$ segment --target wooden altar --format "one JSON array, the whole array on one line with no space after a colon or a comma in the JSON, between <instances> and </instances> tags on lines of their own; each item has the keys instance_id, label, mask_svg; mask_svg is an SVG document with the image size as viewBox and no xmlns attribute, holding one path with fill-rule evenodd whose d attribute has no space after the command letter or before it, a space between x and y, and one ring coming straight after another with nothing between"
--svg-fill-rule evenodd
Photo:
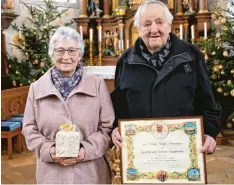
<instances>
[{"instance_id":1,"label":"wooden altar","mask_svg":"<svg viewBox=\"0 0 234 185\"><path fill-rule=\"evenodd\" d=\"M118 57L124 50L133 45L138 36L137 28L133 26L135 12L139 6L144 1L140 0L130 0L126 1L122 0L99 0L99 6L97 14L90 14L86 0L80 0L80 16L74 20L77 22L77 30L81 33L89 51L89 55L85 56L90 65L116 65ZM204 36L204 26L206 23L206 29L209 34L210 28L211 13L208 10L208 0L190 0L188 5L186 5L183 0L164 0L170 10L174 16L172 27L172 32L178 35L178 30L183 29L182 34L182 39L190 43L192 38L191 31L193 25L194 35L194 39ZM108 47L108 42L110 43L109 48Z\"/></svg>"}]
</instances>

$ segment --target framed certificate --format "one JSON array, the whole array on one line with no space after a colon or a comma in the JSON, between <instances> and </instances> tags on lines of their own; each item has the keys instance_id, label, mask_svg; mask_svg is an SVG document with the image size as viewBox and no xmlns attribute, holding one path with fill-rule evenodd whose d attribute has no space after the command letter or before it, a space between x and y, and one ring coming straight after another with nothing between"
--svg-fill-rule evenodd
<instances>
[{"instance_id":1,"label":"framed certificate","mask_svg":"<svg viewBox=\"0 0 234 185\"><path fill-rule=\"evenodd\" d=\"M206 177L205 154L201 153L200 150L203 144L203 121L202 117L176 117L178 118L143 119L119 120L119 126L122 139L121 162L122 183L187 183L193 183L206 184Z\"/></svg>"}]
</instances>

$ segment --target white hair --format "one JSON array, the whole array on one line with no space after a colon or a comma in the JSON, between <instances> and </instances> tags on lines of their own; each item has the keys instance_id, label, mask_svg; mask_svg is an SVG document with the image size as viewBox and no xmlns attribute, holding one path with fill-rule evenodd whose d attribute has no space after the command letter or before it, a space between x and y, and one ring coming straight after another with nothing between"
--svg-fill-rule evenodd
<instances>
[{"instance_id":1,"label":"white hair","mask_svg":"<svg viewBox=\"0 0 234 185\"><path fill-rule=\"evenodd\" d=\"M164 8L166 16L166 18L169 24L172 24L173 18L174 18L167 6L162 2L158 0L147 0L141 5L140 5L135 15L134 23L134 27L135 25L138 29L140 26L140 18L141 14L145 9L147 5L156 4L162 6ZM157 11L156 9L155 11Z\"/></svg>"},{"instance_id":2,"label":"white hair","mask_svg":"<svg viewBox=\"0 0 234 185\"><path fill-rule=\"evenodd\" d=\"M52 57L54 50L55 45L57 41L66 40L75 40L77 43L79 50L79 57L81 58L83 56L84 52L84 48L85 46L83 40L81 38L79 33L74 29L69 27L61 26L58 30L57 29L51 38L51 39L49 43L49 49L48 53L50 57Z\"/></svg>"}]
</instances>

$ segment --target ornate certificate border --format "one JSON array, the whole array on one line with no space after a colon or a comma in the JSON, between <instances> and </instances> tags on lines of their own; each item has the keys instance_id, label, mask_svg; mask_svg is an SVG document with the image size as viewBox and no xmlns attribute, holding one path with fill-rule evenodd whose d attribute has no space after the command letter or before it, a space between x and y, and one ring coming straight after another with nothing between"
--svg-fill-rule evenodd
<instances>
[{"instance_id":1,"label":"ornate certificate border","mask_svg":"<svg viewBox=\"0 0 234 185\"><path fill-rule=\"evenodd\" d=\"M203 121L202 117L178 117L176 118L148 119L143 119L119 120L119 126L122 139L121 162L122 183L191 183L206 184L206 178L205 155L199 151L203 143Z\"/></svg>"}]
</instances>

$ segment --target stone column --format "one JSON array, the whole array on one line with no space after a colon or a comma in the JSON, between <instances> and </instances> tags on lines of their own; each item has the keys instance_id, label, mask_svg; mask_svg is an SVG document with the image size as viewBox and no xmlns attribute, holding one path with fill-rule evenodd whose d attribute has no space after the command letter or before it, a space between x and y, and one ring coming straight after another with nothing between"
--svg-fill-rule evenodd
<instances>
[{"instance_id":1,"label":"stone column","mask_svg":"<svg viewBox=\"0 0 234 185\"><path fill-rule=\"evenodd\" d=\"M208 8L208 4L207 0L199 0L198 14L199 13L207 13L208 11L207 6Z\"/></svg>"},{"instance_id":2,"label":"stone column","mask_svg":"<svg viewBox=\"0 0 234 185\"><path fill-rule=\"evenodd\" d=\"M177 0L176 3L176 15L183 15L183 11L182 0Z\"/></svg>"},{"instance_id":3,"label":"stone column","mask_svg":"<svg viewBox=\"0 0 234 185\"><path fill-rule=\"evenodd\" d=\"M110 0L104 0L104 13L103 18L110 18L110 5L109 7Z\"/></svg>"},{"instance_id":4,"label":"stone column","mask_svg":"<svg viewBox=\"0 0 234 185\"><path fill-rule=\"evenodd\" d=\"M84 18L88 17L87 12L87 0L80 0L80 14L79 16L80 18L84 17Z\"/></svg>"}]
</instances>

